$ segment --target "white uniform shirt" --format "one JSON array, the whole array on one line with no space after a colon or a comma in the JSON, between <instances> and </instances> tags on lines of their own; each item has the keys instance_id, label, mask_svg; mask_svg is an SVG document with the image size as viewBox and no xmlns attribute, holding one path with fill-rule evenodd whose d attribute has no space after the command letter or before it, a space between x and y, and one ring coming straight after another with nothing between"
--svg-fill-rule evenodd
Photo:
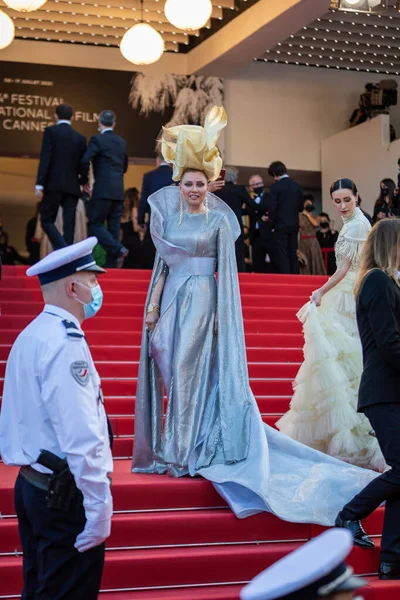
<instances>
[{"instance_id":1,"label":"white uniform shirt","mask_svg":"<svg viewBox=\"0 0 400 600\"><path fill-rule=\"evenodd\" d=\"M83 494L86 518L90 521L107 519L112 514L112 499L107 474L112 472L113 465L109 441L106 414L101 398L99 377L78 320L70 313L56 306L46 305L43 312L19 335L13 346L7 364L0 421L0 451L5 464L18 466L29 465L41 472L49 472L36 462L42 448L66 459L77 486ZM63 323L63 319L72 322L76 327L68 330L77 333L78 337L71 337Z\"/></svg>"}]
</instances>

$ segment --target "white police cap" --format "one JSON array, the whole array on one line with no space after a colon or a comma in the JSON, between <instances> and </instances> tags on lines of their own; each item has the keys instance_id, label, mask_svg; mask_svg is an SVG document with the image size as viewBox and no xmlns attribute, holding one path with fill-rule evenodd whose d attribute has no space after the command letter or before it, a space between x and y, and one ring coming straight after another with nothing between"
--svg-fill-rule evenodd
<instances>
[{"instance_id":1,"label":"white police cap","mask_svg":"<svg viewBox=\"0 0 400 600\"><path fill-rule=\"evenodd\" d=\"M92 250L98 242L97 237L89 237L81 242L56 250L28 269L26 273L29 276L38 276L41 285L62 279L77 272L86 271L91 271L101 273L107 272L97 265L92 254Z\"/></svg>"},{"instance_id":2,"label":"white police cap","mask_svg":"<svg viewBox=\"0 0 400 600\"><path fill-rule=\"evenodd\" d=\"M350 533L344 529L330 529L277 562L254 578L249 584L242 589L240 596L242 600L313 600L317 598L323 598L337 592L354 590L367 584L364 580L353 575L353 570L344 563L353 546L353 539Z\"/></svg>"}]
</instances>

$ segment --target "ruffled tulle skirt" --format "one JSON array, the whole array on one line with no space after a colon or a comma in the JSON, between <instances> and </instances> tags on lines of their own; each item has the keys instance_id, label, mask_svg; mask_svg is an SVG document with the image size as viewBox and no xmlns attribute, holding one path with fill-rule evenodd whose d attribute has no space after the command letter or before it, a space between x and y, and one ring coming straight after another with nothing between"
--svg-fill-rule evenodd
<instances>
[{"instance_id":1,"label":"ruffled tulle skirt","mask_svg":"<svg viewBox=\"0 0 400 600\"><path fill-rule=\"evenodd\" d=\"M294 392L289 411L278 421L277 426L281 432L302 443L346 462L366 468L382 471L386 468L377 440L369 435L371 428L369 421L364 415L357 413L358 391L362 369L362 350L358 332L355 314L354 288L356 275L350 271L342 281L324 296L320 308L308 302L299 312L297 316L303 324L304 340L304 361L293 384Z\"/></svg>"}]
</instances>

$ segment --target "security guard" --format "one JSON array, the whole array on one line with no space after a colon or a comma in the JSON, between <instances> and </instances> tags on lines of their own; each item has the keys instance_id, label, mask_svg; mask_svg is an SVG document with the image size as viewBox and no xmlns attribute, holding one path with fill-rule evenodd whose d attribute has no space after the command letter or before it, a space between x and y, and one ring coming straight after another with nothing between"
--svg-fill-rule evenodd
<instances>
[{"instance_id":1,"label":"security guard","mask_svg":"<svg viewBox=\"0 0 400 600\"><path fill-rule=\"evenodd\" d=\"M102 292L97 280L97 274L105 271L94 262L92 251L98 240L94 237L56 251L26 271L28 276L38 275L45 303L44 310L19 336L13 346L7 363L0 423L0 451L5 464L21 467L15 486L15 502L23 552L24 600L95 600L98 596L104 563L105 541L110 534L112 509L109 475L113 467L106 413L104 409L99 379L81 325L84 320L95 315L102 305Z\"/></svg>"},{"instance_id":2,"label":"security guard","mask_svg":"<svg viewBox=\"0 0 400 600\"><path fill-rule=\"evenodd\" d=\"M362 596L355 596L356 591L368 583L364 580L353 575L353 570L344 563L353 546L353 538L347 530L332 529L325 532L274 564L256 577L246 586L241 590L240 600L358 600L363 600Z\"/></svg>"}]
</instances>

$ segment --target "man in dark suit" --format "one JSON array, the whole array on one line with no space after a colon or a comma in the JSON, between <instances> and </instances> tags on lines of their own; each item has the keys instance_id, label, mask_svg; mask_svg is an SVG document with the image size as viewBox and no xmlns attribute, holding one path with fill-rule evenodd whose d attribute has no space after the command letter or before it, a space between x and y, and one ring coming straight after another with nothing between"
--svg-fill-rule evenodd
<instances>
[{"instance_id":1,"label":"man in dark suit","mask_svg":"<svg viewBox=\"0 0 400 600\"><path fill-rule=\"evenodd\" d=\"M396 282L381 269L375 268L364 277L357 299L357 319L363 351L364 368L359 388L358 411L364 413L370 421L386 462L390 468L370 483L343 508L336 520L336 527L346 527L353 535L355 544L363 548L372 548L374 544L364 531L360 521L368 516L384 502L386 502L381 547L379 575L380 579L400 579L400 395L400 290Z\"/></svg>"},{"instance_id":2,"label":"man in dark suit","mask_svg":"<svg viewBox=\"0 0 400 600\"><path fill-rule=\"evenodd\" d=\"M250 241L252 248L252 253L253 271L257 273L277 272L276 254L275 249L274 240L269 219L269 201L270 195L266 192L263 179L259 174L255 174L250 177L249 182L250 187L254 194L252 210L249 211L250 221Z\"/></svg>"},{"instance_id":3,"label":"man in dark suit","mask_svg":"<svg viewBox=\"0 0 400 600\"><path fill-rule=\"evenodd\" d=\"M144 269L152 269L155 256L155 248L151 238L149 227L145 224L146 212L150 216L150 208L148 202L148 198L154 193L163 188L174 184L172 179L173 171L171 165L165 162L162 156L158 154L157 159L157 168L145 173L142 183L142 187L138 213L138 223L141 228L146 231L143 243L143 249L142 264Z\"/></svg>"},{"instance_id":4,"label":"man in dark suit","mask_svg":"<svg viewBox=\"0 0 400 600\"><path fill-rule=\"evenodd\" d=\"M271 164L268 170L269 175L273 178L275 183L271 186L269 202L269 221L274 239L274 243L277 259L278 273L289 274L299 274L299 264L297 256L299 221L299 213L302 212L304 202L302 189L295 181L288 176L286 167L282 162L276 161Z\"/></svg>"},{"instance_id":5,"label":"man in dark suit","mask_svg":"<svg viewBox=\"0 0 400 600\"><path fill-rule=\"evenodd\" d=\"M235 244L237 266L238 272L245 272L245 258L244 235L242 215L246 213L243 209L244 205L251 209L257 206L243 185L237 185L238 171L235 167L227 167L225 175L225 185L220 189L215 192L217 196L221 198L232 210L235 214L238 220L241 229L241 233Z\"/></svg>"},{"instance_id":6,"label":"man in dark suit","mask_svg":"<svg viewBox=\"0 0 400 600\"><path fill-rule=\"evenodd\" d=\"M82 167L87 170L92 162L95 181L90 202L88 206L89 234L96 237L107 254L106 268L122 267L124 258L128 255L128 250L120 243L120 225L124 200L124 174L127 170L128 165L127 146L125 140L114 132L116 117L112 111L106 110L100 113L98 126L99 134L91 137L86 151L82 159Z\"/></svg>"},{"instance_id":7,"label":"man in dark suit","mask_svg":"<svg viewBox=\"0 0 400 600\"><path fill-rule=\"evenodd\" d=\"M48 127L44 132L36 184L36 195L41 201L40 215L43 231L47 234L54 249L58 249L73 244L75 224L76 210L82 187L87 183L87 176L88 170L81 167L81 159L86 149L86 138L71 127L71 121L73 117L73 108L65 103L57 107L55 117L56 125ZM54 224L60 205L63 209L63 237Z\"/></svg>"}]
</instances>

